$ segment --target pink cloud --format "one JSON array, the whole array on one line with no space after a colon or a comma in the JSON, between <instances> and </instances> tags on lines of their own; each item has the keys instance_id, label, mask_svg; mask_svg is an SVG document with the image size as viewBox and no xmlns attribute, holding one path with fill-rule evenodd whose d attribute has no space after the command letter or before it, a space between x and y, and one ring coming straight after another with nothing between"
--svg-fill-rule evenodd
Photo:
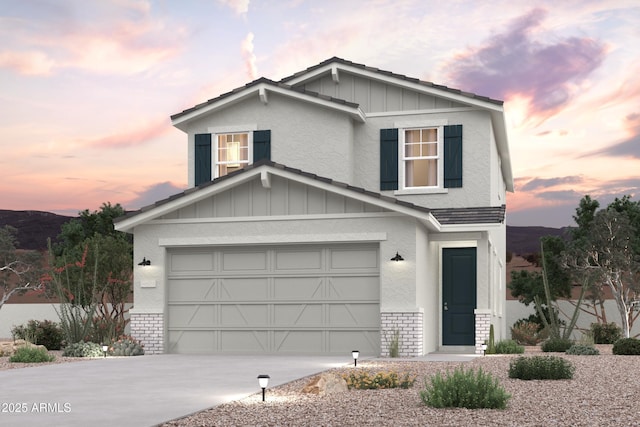
<instances>
[{"instance_id":1,"label":"pink cloud","mask_svg":"<svg viewBox=\"0 0 640 427\"><path fill-rule=\"evenodd\" d=\"M257 76L256 56L254 53L254 43L253 45L254 34L251 32L249 32L246 37L241 44L241 50L243 58L244 58L249 80L255 80Z\"/></svg>"},{"instance_id":2,"label":"pink cloud","mask_svg":"<svg viewBox=\"0 0 640 427\"><path fill-rule=\"evenodd\" d=\"M98 148L121 148L142 145L173 130L167 118L147 123L139 127L126 131L100 137L94 139L79 141L82 145Z\"/></svg>"},{"instance_id":3,"label":"pink cloud","mask_svg":"<svg viewBox=\"0 0 640 427\"><path fill-rule=\"evenodd\" d=\"M568 37L552 43L545 43L534 40L534 33L539 30L547 14L546 10L537 8L515 20L506 31L491 38L485 43L456 56L443 67L456 86L465 90L496 98L507 100L514 95L528 100L529 115L534 116L542 121L554 115L570 101L578 85L583 82L602 64L607 53L607 46L596 40L584 37Z\"/></svg>"},{"instance_id":4,"label":"pink cloud","mask_svg":"<svg viewBox=\"0 0 640 427\"><path fill-rule=\"evenodd\" d=\"M39 51L24 51L20 52L14 51L4 51L0 53L0 68L8 68L20 74L29 75L47 75L51 73L56 63L44 53Z\"/></svg>"},{"instance_id":5,"label":"pink cloud","mask_svg":"<svg viewBox=\"0 0 640 427\"><path fill-rule=\"evenodd\" d=\"M183 49L186 31L178 25L153 17L149 5L145 2L123 2L87 5L73 11L64 5L52 5L45 20L42 16L31 20L23 17L8 20L4 26L0 26L0 35L4 40L5 49L0 52L0 67L8 68L25 75L50 74L60 68L75 68L103 74L132 74L145 71L176 55Z\"/></svg>"}]
</instances>

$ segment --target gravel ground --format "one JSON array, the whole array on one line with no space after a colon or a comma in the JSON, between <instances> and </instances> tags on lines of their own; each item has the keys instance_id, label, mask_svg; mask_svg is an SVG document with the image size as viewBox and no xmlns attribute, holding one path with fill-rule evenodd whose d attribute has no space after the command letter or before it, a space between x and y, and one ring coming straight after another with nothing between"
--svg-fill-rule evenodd
<instances>
[{"instance_id":1,"label":"gravel ground","mask_svg":"<svg viewBox=\"0 0 640 427\"><path fill-rule=\"evenodd\" d=\"M610 346L601 348L601 356L572 356L558 354L574 363L576 370L573 380L538 381L523 381L508 378L509 361L516 355L480 357L462 365L466 368L480 368L491 373L512 396L505 410L435 409L422 405L419 393L424 387L424 380L435 373L460 366L458 362L391 361L359 362L359 368L374 372L394 370L400 373L408 372L418 376L412 389L356 390L326 396L306 395L300 392L309 379L301 379L267 391L267 402L262 402L259 393L244 399L226 404L166 423L161 426L356 426L579 426L640 426L640 356L612 356ZM346 367L333 370L344 374L355 368Z\"/></svg>"}]
</instances>

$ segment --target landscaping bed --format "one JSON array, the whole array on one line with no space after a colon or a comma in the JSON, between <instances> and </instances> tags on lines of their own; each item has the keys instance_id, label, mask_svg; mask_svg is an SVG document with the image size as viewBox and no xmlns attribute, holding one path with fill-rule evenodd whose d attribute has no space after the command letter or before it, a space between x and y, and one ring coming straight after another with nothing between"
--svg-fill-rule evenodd
<instances>
[{"instance_id":1,"label":"landscaping bed","mask_svg":"<svg viewBox=\"0 0 640 427\"><path fill-rule=\"evenodd\" d=\"M549 381L509 379L508 375L510 360L521 355L502 355L479 357L468 363L411 361L360 362L357 367L375 372L392 370L402 373L408 372L419 377L410 389L356 390L322 396L301 393L309 378L302 379L267 390L266 402L262 402L259 392L245 399L226 404L177 420L163 424L163 426L218 426L241 425L270 426L364 425L425 426L460 425L527 426L553 425L564 426L623 426L639 425L640 414L637 405L640 400L640 356L616 356L611 354L609 346L599 347L600 356L573 356L556 353L542 353L532 349L524 355L551 354L565 358L576 366L574 379ZM462 366L466 368L481 368L495 377L512 396L505 410L480 409L474 410L460 408L436 409L421 404L419 393L424 387L424 380L437 372ZM346 367L333 370L340 374L350 372L354 367Z\"/></svg>"}]
</instances>

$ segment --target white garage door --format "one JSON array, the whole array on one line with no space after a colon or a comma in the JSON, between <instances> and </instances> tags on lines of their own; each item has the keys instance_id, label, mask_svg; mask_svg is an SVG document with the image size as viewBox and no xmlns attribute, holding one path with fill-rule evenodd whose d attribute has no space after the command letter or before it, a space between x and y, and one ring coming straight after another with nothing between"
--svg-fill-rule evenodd
<instances>
[{"instance_id":1,"label":"white garage door","mask_svg":"<svg viewBox=\"0 0 640 427\"><path fill-rule=\"evenodd\" d=\"M344 354L358 348L363 354L378 355L380 351L379 268L377 245L343 245L327 247L296 245L297 246L201 249L175 249L168 252L168 351L174 353L281 353Z\"/></svg>"}]
</instances>

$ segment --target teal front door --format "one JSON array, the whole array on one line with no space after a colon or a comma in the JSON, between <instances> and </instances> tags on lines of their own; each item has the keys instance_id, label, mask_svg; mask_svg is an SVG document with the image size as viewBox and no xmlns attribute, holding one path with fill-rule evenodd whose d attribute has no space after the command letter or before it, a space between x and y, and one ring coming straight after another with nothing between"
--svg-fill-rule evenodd
<instances>
[{"instance_id":1,"label":"teal front door","mask_svg":"<svg viewBox=\"0 0 640 427\"><path fill-rule=\"evenodd\" d=\"M476 248L443 248L442 259L442 288L442 345L463 346L475 345L475 318L474 311L476 307Z\"/></svg>"}]
</instances>

